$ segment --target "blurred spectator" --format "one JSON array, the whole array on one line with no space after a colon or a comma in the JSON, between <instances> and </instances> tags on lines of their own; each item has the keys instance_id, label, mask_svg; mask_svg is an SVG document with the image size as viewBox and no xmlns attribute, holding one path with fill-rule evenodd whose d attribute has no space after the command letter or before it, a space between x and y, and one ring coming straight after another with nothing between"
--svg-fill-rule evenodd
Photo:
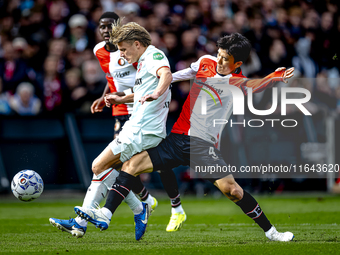
<instances>
[{"instance_id":1,"label":"blurred spectator","mask_svg":"<svg viewBox=\"0 0 340 255\"><path fill-rule=\"evenodd\" d=\"M83 14L83 15L88 17L90 14L90 12L94 4L94 1L92 0L75 0L75 2L78 8L79 8L78 13Z\"/></svg>"},{"instance_id":2,"label":"blurred spectator","mask_svg":"<svg viewBox=\"0 0 340 255\"><path fill-rule=\"evenodd\" d=\"M72 112L79 108L83 102L81 99L85 96L87 92L81 80L81 73L80 69L76 68L72 68L65 72L65 81L66 87L64 93L64 102L66 106L66 110Z\"/></svg>"},{"instance_id":3,"label":"blurred spectator","mask_svg":"<svg viewBox=\"0 0 340 255\"><path fill-rule=\"evenodd\" d=\"M180 60L180 50L179 48L177 36L173 33L171 32L167 32L169 33L164 34L163 39L165 47L164 51L169 61L172 72L174 72L176 63Z\"/></svg>"},{"instance_id":4,"label":"blurred spectator","mask_svg":"<svg viewBox=\"0 0 340 255\"><path fill-rule=\"evenodd\" d=\"M287 54L285 46L283 42L279 39L274 39L276 40L272 40L272 42L269 48L269 53L267 57L263 57L262 62L262 69L261 71L262 75L265 75L275 71L277 68L282 66L286 67L290 66L290 64L287 59L286 56Z\"/></svg>"},{"instance_id":5,"label":"blurred spectator","mask_svg":"<svg viewBox=\"0 0 340 255\"><path fill-rule=\"evenodd\" d=\"M331 12L326 12L321 15L320 27L317 32L313 45L314 50L312 55L314 59L318 62L321 70L324 68L331 68L331 60L333 56L336 51L331 47L333 46L337 48L338 46L333 44L338 36L338 34L333 34L333 16Z\"/></svg>"},{"instance_id":6,"label":"blurred spectator","mask_svg":"<svg viewBox=\"0 0 340 255\"><path fill-rule=\"evenodd\" d=\"M54 56L58 59L58 63L57 72L60 73L60 74L65 72L65 68L66 69L69 67L70 63L69 64L66 58L67 46L68 46L67 41L65 38L53 38L55 39L51 39L48 44L48 55L53 56Z\"/></svg>"},{"instance_id":7,"label":"blurred spectator","mask_svg":"<svg viewBox=\"0 0 340 255\"><path fill-rule=\"evenodd\" d=\"M186 27L191 28L192 25L201 25L203 21L203 19L202 17L198 6L194 4L189 4L185 9L185 17L184 22Z\"/></svg>"},{"instance_id":8,"label":"blurred spectator","mask_svg":"<svg viewBox=\"0 0 340 255\"><path fill-rule=\"evenodd\" d=\"M181 39L182 46L181 51L181 57L184 57L191 54L195 54L196 50L195 50L197 38L195 33L194 30L187 30L182 34Z\"/></svg>"},{"instance_id":9,"label":"blurred spectator","mask_svg":"<svg viewBox=\"0 0 340 255\"><path fill-rule=\"evenodd\" d=\"M248 28L248 20L247 16L245 12L240 11L236 13L235 12L234 19L234 24L237 31L237 32L242 33L244 33Z\"/></svg>"},{"instance_id":10,"label":"blurred spectator","mask_svg":"<svg viewBox=\"0 0 340 255\"><path fill-rule=\"evenodd\" d=\"M266 24L271 25L276 25L275 8L276 7L274 1L275 0L263 0L262 3L262 11Z\"/></svg>"},{"instance_id":11,"label":"blurred spectator","mask_svg":"<svg viewBox=\"0 0 340 255\"><path fill-rule=\"evenodd\" d=\"M48 15L48 22L47 26L50 34L51 34L53 38L58 38L62 37L67 27L66 24L65 19L69 14L70 11L68 6L65 1L61 0L56 0L58 1L50 1L47 3Z\"/></svg>"},{"instance_id":12,"label":"blurred spectator","mask_svg":"<svg viewBox=\"0 0 340 255\"><path fill-rule=\"evenodd\" d=\"M106 82L104 74L101 69L98 61L94 60L88 60L83 63L82 68L82 72L84 80L85 86L78 88L75 92L77 93L78 101L80 97L82 101L81 109L79 109L83 112L90 112L90 107L94 100L95 100L101 96L104 89L106 85Z\"/></svg>"},{"instance_id":13,"label":"blurred spectator","mask_svg":"<svg viewBox=\"0 0 340 255\"><path fill-rule=\"evenodd\" d=\"M63 95L62 86L63 88L62 82L62 78L58 71L58 66L59 60L58 56L48 55L44 63L44 68L43 72L37 79L38 84L42 94L41 96L43 101L44 109L48 112L56 114L62 113L62 93Z\"/></svg>"},{"instance_id":14,"label":"blurred spectator","mask_svg":"<svg viewBox=\"0 0 340 255\"><path fill-rule=\"evenodd\" d=\"M301 24L302 22L302 17L303 13L301 8L297 6L295 6L289 9L289 20L288 29L292 38L293 38L296 40L298 40L300 36L301 36L303 31L302 30Z\"/></svg>"},{"instance_id":15,"label":"blurred spectator","mask_svg":"<svg viewBox=\"0 0 340 255\"><path fill-rule=\"evenodd\" d=\"M268 51L270 38L269 37L265 31L263 18L261 13L257 11L253 11L249 14L249 18L250 30L244 33L244 34L250 41L257 54L259 55L259 56L261 60L263 56L267 55Z\"/></svg>"},{"instance_id":16,"label":"blurred spectator","mask_svg":"<svg viewBox=\"0 0 340 255\"><path fill-rule=\"evenodd\" d=\"M15 50L11 41L6 41L3 45L4 54L2 59L0 59L0 76L3 82L3 90L8 91L13 94L15 91L18 84L26 79L27 77L26 73L27 67L24 60L19 57L19 52Z\"/></svg>"},{"instance_id":17,"label":"blurred spectator","mask_svg":"<svg viewBox=\"0 0 340 255\"><path fill-rule=\"evenodd\" d=\"M261 62L258 56L254 50L253 49L250 53L249 57L246 62L242 64L242 74L246 76L247 77L251 77L251 75L261 70Z\"/></svg>"},{"instance_id":18,"label":"blurred spectator","mask_svg":"<svg viewBox=\"0 0 340 255\"><path fill-rule=\"evenodd\" d=\"M34 94L34 89L33 85L27 82L22 82L24 83L20 83L16 90L16 94L11 97L9 102L11 107L17 114L22 115L36 115L40 112L41 108L41 101Z\"/></svg>"},{"instance_id":19,"label":"blurred spectator","mask_svg":"<svg viewBox=\"0 0 340 255\"><path fill-rule=\"evenodd\" d=\"M0 18L0 24L1 24L0 28L1 44L2 44L7 41L9 41L11 40L14 33L15 33L14 28L14 19L10 14L6 13L3 17ZM0 56L1 56L4 54L2 53Z\"/></svg>"},{"instance_id":20,"label":"blurred spectator","mask_svg":"<svg viewBox=\"0 0 340 255\"><path fill-rule=\"evenodd\" d=\"M295 45L296 49L297 56L293 57L292 62L293 66L294 66L296 71L299 71L302 76L309 78L315 78L317 73L318 68L316 64L312 58L310 56L311 44L311 40L308 38L300 38Z\"/></svg>"},{"instance_id":21,"label":"blurred spectator","mask_svg":"<svg viewBox=\"0 0 340 255\"><path fill-rule=\"evenodd\" d=\"M316 103L327 107L328 108L332 109L336 109L337 104L337 100L334 94L334 92L331 88L329 84L329 79L327 78L327 74L324 72L320 72L322 73L318 73L316 78L315 81L316 82L314 94L314 99Z\"/></svg>"},{"instance_id":22,"label":"blurred spectator","mask_svg":"<svg viewBox=\"0 0 340 255\"><path fill-rule=\"evenodd\" d=\"M71 47L75 49L77 52L81 52L88 48L93 48L94 46L94 32L89 29L87 29L88 22L85 16L81 14L74 14L70 19L68 23L70 28L70 33L68 37Z\"/></svg>"},{"instance_id":23,"label":"blurred spectator","mask_svg":"<svg viewBox=\"0 0 340 255\"><path fill-rule=\"evenodd\" d=\"M0 115L7 115L11 113L11 109L9 103L10 94L7 92L3 92L2 88L3 88L2 80L0 77Z\"/></svg>"}]
</instances>

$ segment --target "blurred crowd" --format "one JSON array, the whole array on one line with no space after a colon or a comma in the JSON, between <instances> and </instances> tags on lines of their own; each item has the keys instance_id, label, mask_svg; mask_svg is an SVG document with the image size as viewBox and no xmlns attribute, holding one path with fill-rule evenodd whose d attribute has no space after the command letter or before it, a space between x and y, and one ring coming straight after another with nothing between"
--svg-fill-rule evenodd
<instances>
[{"instance_id":1,"label":"blurred crowd","mask_svg":"<svg viewBox=\"0 0 340 255\"><path fill-rule=\"evenodd\" d=\"M106 84L105 75L102 71L97 60L93 54L93 48L101 39L97 28L99 19L103 12L114 11L127 22L134 21L145 27L151 34L152 44L164 51L168 58L173 72L187 67L201 56L206 54L217 55L216 41L219 37L236 32L242 33L250 40L253 50L248 60L242 67L243 74L249 77L261 77L281 66L294 66L296 70L295 77L318 78L319 81L306 82L305 87L312 91L315 104L340 112L339 62L337 45L340 45L340 1L334 0L184 0L161 1L143 0L130 1L100 0L17 0L7 1L0 0L0 114L34 115L39 114L58 115L67 112L90 112L90 105L96 98L100 97ZM173 87L173 100L169 111L175 114L179 112L190 88L189 82L183 82Z\"/></svg>"}]
</instances>

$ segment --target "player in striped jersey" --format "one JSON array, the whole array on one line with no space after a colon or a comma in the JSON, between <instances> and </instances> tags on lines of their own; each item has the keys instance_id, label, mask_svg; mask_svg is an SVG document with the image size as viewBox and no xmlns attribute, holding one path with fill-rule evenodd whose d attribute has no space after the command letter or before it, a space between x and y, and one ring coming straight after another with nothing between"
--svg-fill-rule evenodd
<instances>
[{"instance_id":1,"label":"player in striped jersey","mask_svg":"<svg viewBox=\"0 0 340 255\"><path fill-rule=\"evenodd\" d=\"M135 155L129 161L125 162L114 186L118 187L122 186L128 190L132 188L135 177L142 173L149 172L159 169L170 171L175 167L180 165L203 166L210 166L214 165L227 166L221 154L215 147L219 139L220 128L214 128L210 119L230 118L233 101L228 86L235 86L239 88L246 94L246 88L251 88L254 93L261 91L271 86L278 81L285 81L293 76L294 69L279 68L273 73L263 79L250 80L243 76L240 67L248 58L251 48L249 41L238 33L221 38L218 42L219 49L217 58L210 56L203 56L189 68L173 74L173 82L177 81L196 78L189 95L183 107L182 111L169 136L156 147ZM212 179L209 175L205 177L219 188L222 193L237 205L264 230L266 236L272 241L291 241L295 236L290 232L279 233L269 221L257 202L251 195L239 186L231 174L219 173ZM113 213L122 201L120 196L116 195L112 201L96 211L109 211ZM202 100L206 100L206 115L201 117ZM154 99L153 94L148 94L141 99L141 103ZM218 99L211 98L204 94L208 93L214 93Z\"/></svg>"},{"instance_id":2,"label":"player in striped jersey","mask_svg":"<svg viewBox=\"0 0 340 255\"><path fill-rule=\"evenodd\" d=\"M129 64L127 60L120 56L120 53L114 45L109 42L112 24L119 20L119 16L113 12L105 12L99 20L99 31L104 41L100 42L95 46L93 51L99 62L102 69L106 74L107 84L102 97L94 101L91 107L91 113L102 112L105 105L104 96L108 93L120 92L131 88L135 85L136 67L134 64ZM91 208L103 201L115 180L118 175L118 171L110 168L100 172L94 172L93 178L83 202L83 207L87 208ZM171 218L176 217L177 211L184 213L179 196L176 178L174 174L167 171L160 174L164 187L171 198L175 198L175 200L171 199L172 206L173 205ZM50 218L51 224L77 237L82 237L86 232L87 226L87 222L78 216L74 219L66 220L62 220ZM114 138L120 133L125 123L131 116L133 109L133 103L112 105L112 114L115 118ZM157 200L151 196L138 177L132 191L139 195L140 199L150 205L153 210L157 205ZM135 212L140 202L131 192L126 198L125 201L130 207ZM179 229L176 225L169 225L166 231L175 231Z\"/></svg>"}]
</instances>

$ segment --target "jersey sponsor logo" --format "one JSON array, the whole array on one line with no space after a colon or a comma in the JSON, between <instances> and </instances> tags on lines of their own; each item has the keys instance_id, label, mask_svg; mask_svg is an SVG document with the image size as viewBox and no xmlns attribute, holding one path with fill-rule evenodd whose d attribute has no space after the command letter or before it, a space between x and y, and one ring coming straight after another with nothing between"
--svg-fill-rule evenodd
<instances>
[{"instance_id":1,"label":"jersey sponsor logo","mask_svg":"<svg viewBox=\"0 0 340 255\"><path fill-rule=\"evenodd\" d=\"M118 63L120 66L124 66L125 64L125 59L121 57L121 58L118 59Z\"/></svg>"},{"instance_id":2,"label":"jersey sponsor logo","mask_svg":"<svg viewBox=\"0 0 340 255\"><path fill-rule=\"evenodd\" d=\"M130 71L125 71L127 72L116 72L113 77L116 78L122 78L129 75L130 73Z\"/></svg>"},{"instance_id":3,"label":"jersey sponsor logo","mask_svg":"<svg viewBox=\"0 0 340 255\"><path fill-rule=\"evenodd\" d=\"M135 80L135 85L141 85L142 83L142 78L139 78Z\"/></svg>"},{"instance_id":4,"label":"jersey sponsor logo","mask_svg":"<svg viewBox=\"0 0 340 255\"><path fill-rule=\"evenodd\" d=\"M153 55L153 59L156 60L161 60L165 57L160 53L154 53Z\"/></svg>"},{"instance_id":5,"label":"jersey sponsor logo","mask_svg":"<svg viewBox=\"0 0 340 255\"><path fill-rule=\"evenodd\" d=\"M214 86L210 85L207 85L207 84L203 82L198 80L197 83L198 86L199 84L199 89L200 89L208 94L213 100L216 106L217 104L217 103L213 95L209 90L211 90L217 97L218 98L221 105L222 107L222 101L220 97L220 96L223 92L224 91L220 89L216 89ZM208 89L206 89L202 87L206 87Z\"/></svg>"}]
</instances>

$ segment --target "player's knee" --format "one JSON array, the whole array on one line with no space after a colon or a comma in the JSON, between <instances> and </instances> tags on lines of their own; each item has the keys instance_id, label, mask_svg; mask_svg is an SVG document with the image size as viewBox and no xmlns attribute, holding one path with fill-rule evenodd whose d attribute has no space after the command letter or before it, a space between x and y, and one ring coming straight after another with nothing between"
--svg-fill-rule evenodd
<instances>
[{"instance_id":1,"label":"player's knee","mask_svg":"<svg viewBox=\"0 0 340 255\"><path fill-rule=\"evenodd\" d=\"M96 175L100 174L100 172L101 172L99 167L99 163L97 159L95 159L92 163L92 172Z\"/></svg>"}]
</instances>

